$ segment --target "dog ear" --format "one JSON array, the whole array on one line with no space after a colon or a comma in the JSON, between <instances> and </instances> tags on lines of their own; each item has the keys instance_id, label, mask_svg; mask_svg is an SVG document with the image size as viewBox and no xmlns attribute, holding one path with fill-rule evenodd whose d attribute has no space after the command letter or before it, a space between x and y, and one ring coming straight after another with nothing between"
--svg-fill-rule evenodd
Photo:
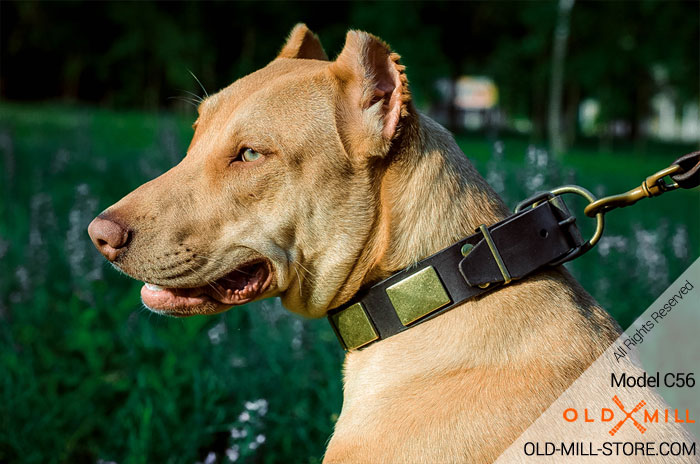
<instances>
[{"instance_id":1,"label":"dog ear","mask_svg":"<svg viewBox=\"0 0 700 464\"><path fill-rule=\"evenodd\" d=\"M277 58L289 58L312 59L328 61L328 58L317 36L309 30L305 24L299 22L292 30L284 46L280 52Z\"/></svg>"},{"instance_id":2,"label":"dog ear","mask_svg":"<svg viewBox=\"0 0 700 464\"><path fill-rule=\"evenodd\" d=\"M387 44L380 39L368 33L359 31L348 31L344 48L331 68L340 81L348 104L343 117L350 126L355 126L355 140L365 140L361 149L370 154L381 155L387 153L392 140L396 137L401 127L400 121L409 113L408 107L410 99L407 80L404 72L405 67L399 63L399 55L391 52Z\"/></svg>"}]
</instances>

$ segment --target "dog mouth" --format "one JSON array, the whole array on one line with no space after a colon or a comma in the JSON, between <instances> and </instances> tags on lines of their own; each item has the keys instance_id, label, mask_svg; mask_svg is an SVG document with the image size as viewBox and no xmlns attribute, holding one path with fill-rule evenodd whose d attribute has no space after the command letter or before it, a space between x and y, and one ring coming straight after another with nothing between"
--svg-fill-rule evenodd
<instances>
[{"instance_id":1,"label":"dog mouth","mask_svg":"<svg viewBox=\"0 0 700 464\"><path fill-rule=\"evenodd\" d=\"M266 260L259 260L239 267L220 278L216 280L197 287L183 288L168 288L145 282L141 290L141 299L148 308L158 313L181 317L199 314L211 314L225 311L231 307L244 304L253 301L267 291L272 279L272 273L270 265Z\"/></svg>"}]
</instances>

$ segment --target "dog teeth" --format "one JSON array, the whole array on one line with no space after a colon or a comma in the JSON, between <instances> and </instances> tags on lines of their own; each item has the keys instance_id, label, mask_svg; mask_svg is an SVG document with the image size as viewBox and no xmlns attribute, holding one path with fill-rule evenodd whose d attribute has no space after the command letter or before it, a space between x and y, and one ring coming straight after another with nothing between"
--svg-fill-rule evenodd
<instances>
[{"instance_id":1,"label":"dog teeth","mask_svg":"<svg viewBox=\"0 0 700 464\"><path fill-rule=\"evenodd\" d=\"M152 291L156 291L158 292L164 290L163 288L157 285L148 283L145 283L146 288Z\"/></svg>"}]
</instances>

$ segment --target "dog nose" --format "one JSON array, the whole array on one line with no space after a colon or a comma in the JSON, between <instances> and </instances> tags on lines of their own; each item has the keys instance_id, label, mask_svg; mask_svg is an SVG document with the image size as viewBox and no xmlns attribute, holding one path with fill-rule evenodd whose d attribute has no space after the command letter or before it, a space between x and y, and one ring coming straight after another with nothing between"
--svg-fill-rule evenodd
<instances>
[{"instance_id":1,"label":"dog nose","mask_svg":"<svg viewBox=\"0 0 700 464\"><path fill-rule=\"evenodd\" d=\"M110 262L115 260L120 253L125 249L130 237L129 230L123 226L101 215L91 222L88 228L88 233L94 245Z\"/></svg>"}]
</instances>

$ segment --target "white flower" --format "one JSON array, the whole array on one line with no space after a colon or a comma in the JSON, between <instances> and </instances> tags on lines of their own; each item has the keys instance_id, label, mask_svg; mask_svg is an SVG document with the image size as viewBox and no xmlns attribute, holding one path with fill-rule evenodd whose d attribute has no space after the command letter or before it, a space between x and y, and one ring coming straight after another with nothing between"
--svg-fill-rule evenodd
<instances>
[{"instance_id":1,"label":"white flower","mask_svg":"<svg viewBox=\"0 0 700 464\"><path fill-rule=\"evenodd\" d=\"M226 327L224 323L220 322L210 329L209 329L207 333L211 343L216 345L220 343L223 339L226 333Z\"/></svg>"},{"instance_id":2,"label":"white flower","mask_svg":"<svg viewBox=\"0 0 700 464\"><path fill-rule=\"evenodd\" d=\"M229 461L232 462L236 462L240 456L239 449L238 445L235 445L230 448L226 450L226 455Z\"/></svg>"},{"instance_id":3,"label":"white flower","mask_svg":"<svg viewBox=\"0 0 700 464\"><path fill-rule=\"evenodd\" d=\"M235 439L243 438L247 436L247 430L245 429L239 429L233 428L231 431L231 437Z\"/></svg>"},{"instance_id":4,"label":"white flower","mask_svg":"<svg viewBox=\"0 0 700 464\"><path fill-rule=\"evenodd\" d=\"M266 399L260 399L253 401L247 401L244 405L246 410L253 411L257 411L260 416L264 416L267 412L268 408L268 403Z\"/></svg>"}]
</instances>

